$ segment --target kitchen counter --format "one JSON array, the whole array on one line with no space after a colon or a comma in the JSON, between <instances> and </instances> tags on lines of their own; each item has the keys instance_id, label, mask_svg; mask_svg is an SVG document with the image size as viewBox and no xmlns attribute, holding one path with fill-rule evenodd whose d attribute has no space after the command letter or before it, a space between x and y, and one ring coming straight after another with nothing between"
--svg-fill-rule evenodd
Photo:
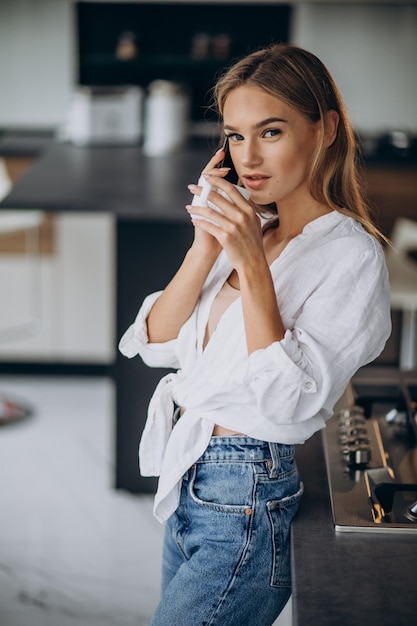
<instances>
[{"instance_id":1,"label":"kitchen counter","mask_svg":"<svg viewBox=\"0 0 417 626\"><path fill-rule=\"evenodd\" d=\"M110 212L117 217L117 337L130 324L144 295L166 284L178 265L191 240L192 232L184 207L189 198L186 184L196 180L211 151L210 141L203 141L190 146L174 157L145 158L137 147L119 147L83 148L52 142L39 152L39 157L31 168L17 183L0 207L41 209L53 212L69 211ZM297 449L297 458L305 489L299 512L293 524L292 543L294 589L293 594L294 626L404 626L415 623L417 612L415 581L417 537L339 533L334 532L320 432ZM117 355L113 373L116 386L116 458L115 487L133 492L153 492L156 481L137 477L137 444L144 422L149 397L164 371L145 367L139 359L129 360Z\"/></svg>"},{"instance_id":2,"label":"kitchen counter","mask_svg":"<svg viewBox=\"0 0 417 626\"><path fill-rule=\"evenodd\" d=\"M54 140L54 131L50 129L38 130L16 130L0 129L0 157L38 157L49 147Z\"/></svg>"},{"instance_id":3,"label":"kitchen counter","mask_svg":"<svg viewBox=\"0 0 417 626\"><path fill-rule=\"evenodd\" d=\"M417 609L416 579L417 531L412 534L389 534L379 529L368 532L336 532L334 528L323 446L323 433L319 432L304 444L296 448L296 458L305 489L298 513L292 525L293 595L293 625L298 626L407 626L416 623ZM381 378L377 368L364 368L358 375L357 379ZM387 370L386 374L394 380L399 372Z\"/></svg>"},{"instance_id":4,"label":"kitchen counter","mask_svg":"<svg viewBox=\"0 0 417 626\"><path fill-rule=\"evenodd\" d=\"M198 181L199 172L210 156L210 143L216 146L215 141L207 139L193 142L174 156L145 157L137 146L103 146L80 147L69 144L49 141L46 145L37 143L38 157L31 168L21 179L3 204L10 208L32 207L54 212L59 211L78 212L109 212L124 220L155 220L188 222L185 204L192 198L187 189L187 184ZM0 154L11 154L12 145L6 145L0 143ZM27 154L28 144L22 140L20 146L21 154ZM19 144L13 144L14 156L19 149Z\"/></svg>"},{"instance_id":5,"label":"kitchen counter","mask_svg":"<svg viewBox=\"0 0 417 626\"><path fill-rule=\"evenodd\" d=\"M297 449L297 462L305 487L299 511L292 525L293 587L293 626L410 626L416 623L417 607L416 580L417 535L399 535L359 533L337 533L334 529L320 432Z\"/></svg>"},{"instance_id":6,"label":"kitchen counter","mask_svg":"<svg viewBox=\"0 0 417 626\"><path fill-rule=\"evenodd\" d=\"M99 146L79 147L54 140L53 131L33 132L0 131L0 156L15 162L23 157L31 158L33 164L7 201L9 207L25 205L52 211L101 211L114 213L123 220L166 220L185 223L188 219L183 207L189 198L186 185L197 180L201 168L219 144L216 138L202 138L190 139L185 147L173 155L157 157L145 157L138 145L122 146ZM363 178L369 201L374 210L376 221L383 232L389 237L400 209L401 216L417 220L417 149L413 148L410 153L390 151L365 151Z\"/></svg>"}]
</instances>

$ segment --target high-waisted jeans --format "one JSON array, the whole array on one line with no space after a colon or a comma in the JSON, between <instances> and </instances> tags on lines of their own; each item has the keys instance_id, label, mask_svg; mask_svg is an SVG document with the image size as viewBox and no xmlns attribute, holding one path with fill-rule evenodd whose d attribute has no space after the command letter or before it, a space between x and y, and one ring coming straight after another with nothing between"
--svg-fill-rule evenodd
<instances>
[{"instance_id":1,"label":"high-waisted jeans","mask_svg":"<svg viewBox=\"0 0 417 626\"><path fill-rule=\"evenodd\" d=\"M163 554L162 598L149 626L270 626L285 606L291 592L290 549L290 524L298 508L302 487L294 459L294 446L264 442L244 436L212 437L205 452L183 477L179 507L167 522Z\"/></svg>"}]
</instances>

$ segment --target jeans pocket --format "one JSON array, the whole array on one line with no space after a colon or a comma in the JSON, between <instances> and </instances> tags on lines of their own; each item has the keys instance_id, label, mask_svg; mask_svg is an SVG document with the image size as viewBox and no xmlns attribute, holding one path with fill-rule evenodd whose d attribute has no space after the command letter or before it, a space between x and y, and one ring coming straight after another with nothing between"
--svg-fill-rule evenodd
<instances>
[{"instance_id":1,"label":"jeans pocket","mask_svg":"<svg viewBox=\"0 0 417 626\"><path fill-rule=\"evenodd\" d=\"M212 510L233 513L247 513L251 506L253 499L254 473L252 464L235 462L212 462L210 463L198 463L195 467L189 485L189 490L191 497L196 504Z\"/></svg>"},{"instance_id":2,"label":"jeans pocket","mask_svg":"<svg viewBox=\"0 0 417 626\"><path fill-rule=\"evenodd\" d=\"M300 487L296 493L278 500L271 500L267 502L267 513L271 528L273 549L272 560L272 568L270 584L275 587L291 586L290 545L290 531L291 523L298 509L299 504L303 491L303 484L300 482Z\"/></svg>"}]
</instances>

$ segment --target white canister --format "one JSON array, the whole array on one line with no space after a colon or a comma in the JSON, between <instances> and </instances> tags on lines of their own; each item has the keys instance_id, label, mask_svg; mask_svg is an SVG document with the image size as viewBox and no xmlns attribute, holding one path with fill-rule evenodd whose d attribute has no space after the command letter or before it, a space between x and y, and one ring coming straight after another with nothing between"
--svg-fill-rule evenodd
<instances>
[{"instance_id":1,"label":"white canister","mask_svg":"<svg viewBox=\"0 0 417 626\"><path fill-rule=\"evenodd\" d=\"M144 136L143 152L149 156L158 156L170 153L184 143L188 135L189 111L189 99L188 95L180 84L164 80L155 80L149 86L149 91L145 105Z\"/></svg>"}]
</instances>

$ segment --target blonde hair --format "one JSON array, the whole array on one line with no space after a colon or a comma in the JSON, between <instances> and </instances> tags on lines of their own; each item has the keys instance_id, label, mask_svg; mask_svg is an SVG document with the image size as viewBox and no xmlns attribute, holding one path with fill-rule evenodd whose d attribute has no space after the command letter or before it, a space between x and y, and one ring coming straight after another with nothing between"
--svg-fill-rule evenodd
<instances>
[{"instance_id":1,"label":"blonde hair","mask_svg":"<svg viewBox=\"0 0 417 626\"><path fill-rule=\"evenodd\" d=\"M224 104L231 91L239 86L248 85L260 88L294 107L311 121L321 123L321 140L318 145L312 162L309 179L311 195L318 201L360 222L368 232L380 240L388 241L373 222L359 181L358 164L358 148L355 136L348 119L345 106L335 82L324 64L313 54L296 46L283 44L276 44L269 47L253 52L230 67L219 79L213 90L215 105L219 114L223 117ZM335 110L339 116L337 135L331 146L325 147L325 135L326 111Z\"/></svg>"}]
</instances>

